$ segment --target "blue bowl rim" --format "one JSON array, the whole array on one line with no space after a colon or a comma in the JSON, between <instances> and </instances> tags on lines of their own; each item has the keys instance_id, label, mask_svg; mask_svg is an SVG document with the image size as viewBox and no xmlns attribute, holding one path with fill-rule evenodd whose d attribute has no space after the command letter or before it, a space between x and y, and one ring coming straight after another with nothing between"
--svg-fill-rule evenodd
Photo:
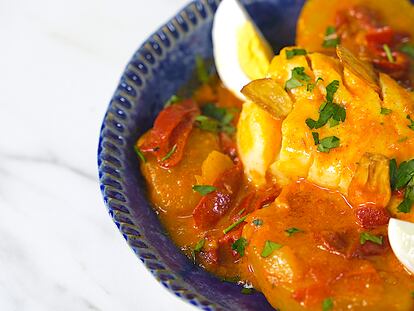
<instances>
[{"instance_id":1,"label":"blue bowl rim","mask_svg":"<svg viewBox=\"0 0 414 311\"><path fill-rule=\"evenodd\" d=\"M190 288L186 282L175 276L174 272L170 270L160 262L155 249L140 232L140 228L135 224L129 210L126 196L123 191L124 187L121 155L124 147L122 124L124 120L125 112L133 107L133 99L145 83L145 76L157 62L156 61L162 54L162 49L170 48L170 42L178 39L181 32L188 32L188 24L195 28L198 22L212 17L221 0L196 0L191 2L183 8L173 17L150 36L138 49L128 63L121 77L115 93L110 102L101 127L98 146L98 167L100 188L108 211L112 219L124 237L127 243L159 282L171 292L191 304L204 310L224 310L222 306L215 303ZM112 114L109 119L109 114L116 110L116 115ZM116 122L114 126L108 124L114 121ZM130 70L132 63L135 70Z\"/></svg>"}]
</instances>

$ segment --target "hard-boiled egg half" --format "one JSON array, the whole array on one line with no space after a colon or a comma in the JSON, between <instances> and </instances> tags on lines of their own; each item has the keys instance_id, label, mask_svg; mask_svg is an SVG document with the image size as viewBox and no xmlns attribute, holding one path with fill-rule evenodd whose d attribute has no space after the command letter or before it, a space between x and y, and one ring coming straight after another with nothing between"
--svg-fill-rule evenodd
<instances>
[{"instance_id":1,"label":"hard-boiled egg half","mask_svg":"<svg viewBox=\"0 0 414 311\"><path fill-rule=\"evenodd\" d=\"M239 91L252 80L262 78L266 75L271 60L274 55L271 47L244 8L237 0L223 0L220 4L216 12L214 20L212 34L214 53L214 57L217 71L224 85L243 101L244 97Z\"/></svg>"},{"instance_id":2,"label":"hard-boiled egg half","mask_svg":"<svg viewBox=\"0 0 414 311\"><path fill-rule=\"evenodd\" d=\"M414 274L414 223L409 222L396 219L392 218L389 223L388 232L388 236L391 247L394 253L400 262L410 271Z\"/></svg>"}]
</instances>

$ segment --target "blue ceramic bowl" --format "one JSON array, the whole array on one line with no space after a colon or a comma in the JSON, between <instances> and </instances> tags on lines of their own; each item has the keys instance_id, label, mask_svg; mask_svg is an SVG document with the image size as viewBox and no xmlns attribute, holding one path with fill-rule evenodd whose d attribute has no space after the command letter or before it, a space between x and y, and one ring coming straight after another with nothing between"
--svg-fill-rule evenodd
<instances>
[{"instance_id":1,"label":"blue ceramic bowl","mask_svg":"<svg viewBox=\"0 0 414 311\"><path fill-rule=\"evenodd\" d=\"M193 264L172 242L161 225L146 196L146 186L139 169L139 162L133 148L136 139L151 127L156 116L168 99L185 85L194 89L192 85L196 54L212 61L212 51L211 30L214 13L220 0L201 0L192 2L148 39L133 56L123 74L104 118L99 139L98 158L100 185L104 200L110 215L129 245L144 264L163 285L177 296L204 310L273 310L262 294L242 295L238 285L223 282ZM242 0L250 14L276 50L283 46L294 43L295 26L303 1L299 0Z\"/></svg>"}]
</instances>

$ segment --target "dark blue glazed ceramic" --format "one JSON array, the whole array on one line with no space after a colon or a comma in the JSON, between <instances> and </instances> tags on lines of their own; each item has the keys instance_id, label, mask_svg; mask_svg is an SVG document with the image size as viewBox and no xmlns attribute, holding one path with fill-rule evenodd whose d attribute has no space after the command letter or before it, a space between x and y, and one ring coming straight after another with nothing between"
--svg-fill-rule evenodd
<instances>
[{"instance_id":1,"label":"dark blue glazed ceramic","mask_svg":"<svg viewBox=\"0 0 414 311\"><path fill-rule=\"evenodd\" d=\"M134 152L133 146L138 137L151 127L157 114L169 98L185 85L193 89L196 85L192 84L195 65L195 56L199 55L206 59L212 59L211 29L214 13L220 0L199 0L191 3L147 40L132 57L123 74L117 89L110 103L101 128L98 151L98 160L100 185L105 203L113 220L130 246L145 265L164 286L176 295L204 310L273 310L262 294L243 295L239 286L221 281L193 264L172 242L161 225L146 196L146 186L139 169L139 161ZM294 43L295 25L304 0L241 0L247 9L276 51L283 46Z\"/></svg>"}]
</instances>

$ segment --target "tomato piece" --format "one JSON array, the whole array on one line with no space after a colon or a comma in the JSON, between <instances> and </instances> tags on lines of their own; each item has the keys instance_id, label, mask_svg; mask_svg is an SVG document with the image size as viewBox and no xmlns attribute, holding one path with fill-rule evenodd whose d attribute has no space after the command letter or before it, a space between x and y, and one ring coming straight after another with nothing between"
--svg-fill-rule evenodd
<instances>
[{"instance_id":1,"label":"tomato piece","mask_svg":"<svg viewBox=\"0 0 414 311\"><path fill-rule=\"evenodd\" d=\"M227 170L220 176L216 180L213 185L217 190L210 193L202 197L200 201L193 211L193 216L196 226L200 228L207 229L215 225L220 219L223 216L228 212L232 205L234 200L236 197L240 187L242 179L242 167L240 164L236 164L231 168Z\"/></svg>"},{"instance_id":2,"label":"tomato piece","mask_svg":"<svg viewBox=\"0 0 414 311\"><path fill-rule=\"evenodd\" d=\"M389 212L384 208L366 205L359 207L356 211L356 215L359 225L364 228L374 228L379 226L388 224L390 217Z\"/></svg>"},{"instance_id":3,"label":"tomato piece","mask_svg":"<svg viewBox=\"0 0 414 311\"><path fill-rule=\"evenodd\" d=\"M193 124L196 116L200 114L197 104L192 100L185 100L180 103L175 104L168 107L161 111L155 121L154 126L139 147L142 152L147 153L151 153L155 155L160 166L164 168L169 168L178 164L182 158L185 146L189 135L193 127Z\"/></svg>"}]
</instances>

